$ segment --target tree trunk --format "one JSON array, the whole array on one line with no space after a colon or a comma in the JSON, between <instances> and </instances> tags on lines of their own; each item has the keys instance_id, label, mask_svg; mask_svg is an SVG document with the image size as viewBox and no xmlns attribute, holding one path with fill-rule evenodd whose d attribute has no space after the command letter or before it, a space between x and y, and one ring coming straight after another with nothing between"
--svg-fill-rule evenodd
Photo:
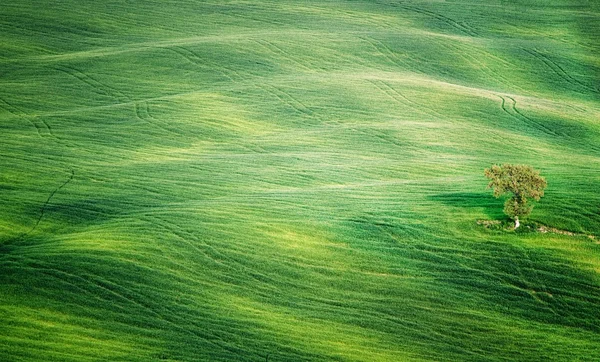
<instances>
[{"instance_id":1,"label":"tree trunk","mask_svg":"<svg viewBox=\"0 0 600 362\"><path fill-rule=\"evenodd\" d=\"M515 229L517 229L520 225L519 219L518 216L515 216Z\"/></svg>"}]
</instances>

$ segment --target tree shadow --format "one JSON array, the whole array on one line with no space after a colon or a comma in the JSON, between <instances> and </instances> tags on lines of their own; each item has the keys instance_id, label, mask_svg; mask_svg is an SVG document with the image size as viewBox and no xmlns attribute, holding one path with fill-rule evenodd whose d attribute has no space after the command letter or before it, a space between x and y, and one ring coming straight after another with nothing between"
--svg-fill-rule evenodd
<instances>
[{"instance_id":1,"label":"tree shadow","mask_svg":"<svg viewBox=\"0 0 600 362\"><path fill-rule=\"evenodd\" d=\"M474 208L481 209L489 218L496 219L504 219L503 208L503 200L494 198L491 194L483 193L453 192L455 193L444 193L428 196L429 200L451 207L462 208Z\"/></svg>"}]
</instances>

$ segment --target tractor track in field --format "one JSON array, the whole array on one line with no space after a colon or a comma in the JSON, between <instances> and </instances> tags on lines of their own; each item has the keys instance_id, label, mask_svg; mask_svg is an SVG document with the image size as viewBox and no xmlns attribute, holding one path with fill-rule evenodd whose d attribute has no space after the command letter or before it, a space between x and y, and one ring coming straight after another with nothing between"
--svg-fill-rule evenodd
<instances>
[{"instance_id":1,"label":"tractor track in field","mask_svg":"<svg viewBox=\"0 0 600 362\"><path fill-rule=\"evenodd\" d=\"M226 268L226 265L220 260L208 254L207 251L201 248L197 244L190 241L190 236L187 232L182 231L180 227L176 226L171 222L154 215L145 215L139 218L155 227L157 226L163 230L167 233L176 237L185 244L189 247L202 255L207 259L220 266ZM205 245L205 243L201 243L201 245Z\"/></svg>"},{"instance_id":2,"label":"tractor track in field","mask_svg":"<svg viewBox=\"0 0 600 362\"><path fill-rule=\"evenodd\" d=\"M168 133L179 137L185 133L181 132L176 132L164 125L150 114L148 101L142 101L140 102L134 102L134 110L137 118L142 121L155 127L166 133Z\"/></svg>"},{"instance_id":3,"label":"tractor track in field","mask_svg":"<svg viewBox=\"0 0 600 362\"><path fill-rule=\"evenodd\" d=\"M64 146L68 147L72 147L72 146L57 136L55 134L52 128L47 121L43 120L43 116L34 115L34 116L28 114L24 111L18 107L12 104L6 100L0 97L0 108L4 109L15 117L26 121L34 127L38 136L41 138L49 138L58 143Z\"/></svg>"},{"instance_id":4,"label":"tractor track in field","mask_svg":"<svg viewBox=\"0 0 600 362\"><path fill-rule=\"evenodd\" d=\"M403 2L397 4L391 5L397 7L417 13L430 17L434 18L441 21L451 27L466 35L473 37L478 37L481 35L471 27L471 26L464 22L459 22L451 18L436 12L419 8L413 6L407 5Z\"/></svg>"},{"instance_id":5,"label":"tractor track in field","mask_svg":"<svg viewBox=\"0 0 600 362\"><path fill-rule=\"evenodd\" d=\"M352 126L348 126L334 119L326 121L315 113L315 112L303 103L292 96L288 93L276 87L271 86L275 91L266 89L261 86L257 86L260 88L273 95L283 103L287 105L306 117L311 118L321 123L332 123L344 128L346 128L354 132L363 134L369 136L378 138L395 146L401 147L405 147L406 145L384 133L373 130L367 130ZM280 92L280 95L276 92Z\"/></svg>"},{"instance_id":6,"label":"tractor track in field","mask_svg":"<svg viewBox=\"0 0 600 362\"><path fill-rule=\"evenodd\" d=\"M144 215L139 217L139 219L149 224L153 228L158 228L168 235L173 236L188 246L193 250L204 256L208 260L221 267L225 267L223 263L214 259L196 245L192 243L181 233L174 228L169 226L171 222L164 221L164 219L145 213ZM190 258L184 255L177 247L173 247L171 243L165 243L165 247L172 253L176 254L177 259L168 258L172 263L176 264L179 268L183 268L190 272L191 275L199 275L199 270L192 268L181 262L184 260L188 260Z\"/></svg>"},{"instance_id":7,"label":"tractor track in field","mask_svg":"<svg viewBox=\"0 0 600 362\"><path fill-rule=\"evenodd\" d=\"M383 81L377 81L369 80L369 82L379 89L383 93L390 98L395 101L402 105L407 106L419 112L424 115L427 115L434 118L442 120L445 119L449 119L444 114L440 113L435 110L425 106L410 99L389 84ZM491 135L501 143L510 142L516 149L522 149L522 147L517 144L513 142L497 136Z\"/></svg>"},{"instance_id":8,"label":"tractor track in field","mask_svg":"<svg viewBox=\"0 0 600 362\"><path fill-rule=\"evenodd\" d=\"M550 128L539 121L537 121L533 118L528 116L518 109L516 99L507 95L497 95L501 102L501 110L512 118L517 120L546 135L555 138L560 138L571 142L575 142L579 144L585 144L587 147L596 152L600 152L600 147L592 143L574 137L562 132L560 133Z\"/></svg>"},{"instance_id":9,"label":"tractor track in field","mask_svg":"<svg viewBox=\"0 0 600 362\"><path fill-rule=\"evenodd\" d=\"M595 93L600 93L599 89L586 84L570 75L563 67L553 60L548 56L535 49L531 50L525 49L522 50L524 51L543 63L550 69L558 76L564 80L577 88L581 89L582 88Z\"/></svg>"},{"instance_id":10,"label":"tractor track in field","mask_svg":"<svg viewBox=\"0 0 600 362\"><path fill-rule=\"evenodd\" d=\"M207 242L203 241L197 236L174 223L156 216L150 216L146 215L146 220L154 225L158 225L172 235L176 236L186 244L196 250L215 263L228 270L234 271L244 270L246 275L262 284L269 283L272 285L277 285L277 280L260 272L255 268L250 267L232 258L217 250ZM199 247L198 245L204 246L204 249Z\"/></svg>"},{"instance_id":11,"label":"tractor track in field","mask_svg":"<svg viewBox=\"0 0 600 362\"><path fill-rule=\"evenodd\" d=\"M396 25L384 20L380 19L375 19L367 17L359 13L355 13L347 11L341 13L343 13L345 17L354 20L352 21L364 22L383 29L397 29Z\"/></svg>"},{"instance_id":12,"label":"tractor track in field","mask_svg":"<svg viewBox=\"0 0 600 362\"><path fill-rule=\"evenodd\" d=\"M507 114L511 117L522 122L531 126L541 132L554 137L560 137L560 135L553 130L525 115L520 111L516 108L517 102L513 97L507 96L498 95L501 101L501 109Z\"/></svg>"},{"instance_id":13,"label":"tractor track in field","mask_svg":"<svg viewBox=\"0 0 600 362\"><path fill-rule=\"evenodd\" d=\"M37 229L45 215L46 209L54 197L59 191L70 183L74 179L75 173L71 168L71 172L69 178L55 189L49 195L40 208L39 215L35 223L30 230L24 232L13 238L9 240L13 242L20 241L26 238L30 235Z\"/></svg>"},{"instance_id":14,"label":"tractor track in field","mask_svg":"<svg viewBox=\"0 0 600 362\"><path fill-rule=\"evenodd\" d=\"M90 284L88 280L78 275L76 275L66 272L55 267L49 267L30 256L19 256L19 259L11 258L14 260L3 260L3 264L11 263L15 265L11 269L20 269L28 271L33 271L61 281L66 284L67 284L78 291L98 301L104 301L106 300L86 288L75 283L72 279L81 280L87 285ZM26 263L26 265L22 264Z\"/></svg>"},{"instance_id":15,"label":"tractor track in field","mask_svg":"<svg viewBox=\"0 0 600 362\"><path fill-rule=\"evenodd\" d=\"M445 119L446 117L442 114L432 109L427 108L409 99L404 95L387 83L383 81L368 80L368 82L372 84L384 94L388 97L401 105L410 107L416 111L429 116L440 119Z\"/></svg>"},{"instance_id":16,"label":"tractor track in field","mask_svg":"<svg viewBox=\"0 0 600 362\"><path fill-rule=\"evenodd\" d=\"M65 40L64 37L57 36L52 32L48 32L37 29L32 27L28 27L22 26L18 24L12 23L0 22L0 28L18 30L22 34L28 34L34 37L39 37L45 39L53 39L63 41ZM49 50L41 48L36 49L42 51L43 51L47 54L53 54Z\"/></svg>"},{"instance_id":17,"label":"tractor track in field","mask_svg":"<svg viewBox=\"0 0 600 362\"><path fill-rule=\"evenodd\" d=\"M349 65L351 66L358 65L362 66L366 69L371 68L373 64L369 64L369 63L362 58L364 57L354 54L350 54L346 52L342 51L338 48L334 46L326 44L318 44L318 48L319 47L326 50L331 58L331 63L335 67L339 67L343 65Z\"/></svg>"},{"instance_id":18,"label":"tractor track in field","mask_svg":"<svg viewBox=\"0 0 600 362\"><path fill-rule=\"evenodd\" d=\"M50 202L57 192L58 192L67 185L74 179L75 173L71 168L71 172L69 178L59 186L51 193L42 206L40 210L40 214L35 224L32 228L31 230L26 233L28 235L35 231L41 222L45 214L45 211Z\"/></svg>"},{"instance_id":19,"label":"tractor track in field","mask_svg":"<svg viewBox=\"0 0 600 362\"><path fill-rule=\"evenodd\" d=\"M110 301L97 294L99 290L107 296L111 296L118 301L133 305L153 316L164 323L182 332L206 341L216 346L228 349L223 345L225 341L220 338L213 338L203 333L202 334L182 327L183 321L177 320L181 318L167 318L163 314L158 312L150 305L143 302L144 296L130 288L125 287L108 280L97 275L86 274L78 275L66 272L55 267L49 267L30 257L26 258L34 263L29 263L29 269L40 271L49 276L60 280L78 289L83 291L99 300ZM77 285L73 280L81 281L88 288ZM171 312L166 315L176 315Z\"/></svg>"},{"instance_id":20,"label":"tractor track in field","mask_svg":"<svg viewBox=\"0 0 600 362\"><path fill-rule=\"evenodd\" d=\"M234 13L230 11L226 12L220 12L221 15L248 20L254 21L276 26L281 27L285 26L286 24L278 21L262 19L253 17L246 15L242 15L239 13ZM298 27L298 28L303 29L302 27Z\"/></svg>"},{"instance_id":21,"label":"tractor track in field","mask_svg":"<svg viewBox=\"0 0 600 362\"><path fill-rule=\"evenodd\" d=\"M328 123L322 118L315 114L316 113L299 100L279 88L272 86L268 86L271 90L260 85L256 86L275 97L284 104L292 108L299 113L322 124L323 123ZM363 134L369 136L378 138L386 142L399 147L405 147L406 145L399 142L395 139L384 133L375 131L376 130L369 131L355 127L347 127L342 123L334 119L329 121L341 127L347 128L354 132Z\"/></svg>"},{"instance_id":22,"label":"tractor track in field","mask_svg":"<svg viewBox=\"0 0 600 362\"><path fill-rule=\"evenodd\" d=\"M408 71L428 77L430 77L434 74L438 74L452 77L446 70L436 68L435 65L430 65L430 61L424 58L404 53L407 59L403 59L398 56L397 53L382 41L374 38L371 36L365 35L367 36L360 36L357 38L367 43L390 63ZM416 66L412 64L417 64L421 67ZM424 71L420 68L426 69Z\"/></svg>"},{"instance_id":23,"label":"tractor track in field","mask_svg":"<svg viewBox=\"0 0 600 362\"><path fill-rule=\"evenodd\" d=\"M381 232L386 235L398 245L405 247L422 256L426 256L428 257L416 259L419 260L424 260L428 262L433 262L433 260L442 260L450 265L458 266L461 269L476 273L485 275L501 282L502 278L491 272L487 272L481 269L479 269L452 258L442 255L442 253L432 251L425 248L420 248L404 240L398 235L390 230L389 227L381 225L373 224ZM417 240L421 239L410 234L408 235L412 238ZM475 258L467 257L471 261L475 261ZM409 258L413 260L416 258Z\"/></svg>"},{"instance_id":24,"label":"tractor track in field","mask_svg":"<svg viewBox=\"0 0 600 362\"><path fill-rule=\"evenodd\" d=\"M134 102L131 98L121 91L102 82L73 67L69 67L64 65L56 65L54 69L71 77L90 87L94 93L114 99L119 104L124 104ZM60 140L60 138L56 137L48 123L41 118L40 119L43 123L50 133L55 139ZM61 143L65 146L70 147L74 147L74 146L61 140Z\"/></svg>"},{"instance_id":25,"label":"tractor track in field","mask_svg":"<svg viewBox=\"0 0 600 362\"><path fill-rule=\"evenodd\" d=\"M124 103L131 102L131 98L126 95L122 92L117 89L99 81L83 72L75 68L61 65L55 67L55 69L68 75L89 86L95 93L115 99L119 103Z\"/></svg>"},{"instance_id":26,"label":"tractor track in field","mask_svg":"<svg viewBox=\"0 0 600 362\"><path fill-rule=\"evenodd\" d=\"M548 311L554 314L558 314L551 304L537 297L536 292L527 288L527 280L532 280L523 273L521 268L517 269L517 273L513 274L509 274L501 270L490 271L486 271L484 265L477 259L473 257L465 255L461 255L468 263L462 262L454 258L446 256L438 251L436 245L420 244L425 247L418 247L403 240L386 226L373 223L373 225L400 245L406 247L424 257L418 259L430 262L436 260L440 260L444 262L449 266L455 266L472 274L477 275L481 275L488 279L492 279L507 287L517 289L529 295L538 302L546 307ZM540 290L548 290L547 286L543 283L543 279L537 273L534 280L540 284ZM520 260L532 260L527 253Z\"/></svg>"},{"instance_id":27,"label":"tractor track in field","mask_svg":"<svg viewBox=\"0 0 600 362\"><path fill-rule=\"evenodd\" d=\"M210 65L209 69L215 69L225 77L229 79L231 82L236 83L242 82L246 80L246 78L233 68L227 67L222 64L207 59L202 57L192 50L183 46L175 47L189 56L188 60L200 66L204 66L203 62Z\"/></svg>"},{"instance_id":28,"label":"tractor track in field","mask_svg":"<svg viewBox=\"0 0 600 362\"><path fill-rule=\"evenodd\" d=\"M207 70L215 71L222 76L228 80L233 83L237 83L246 79L236 71L217 63L202 57L195 52L183 46L173 46L165 48L175 53L194 65Z\"/></svg>"},{"instance_id":29,"label":"tractor track in field","mask_svg":"<svg viewBox=\"0 0 600 362\"><path fill-rule=\"evenodd\" d=\"M308 118L321 122L324 120L315 115L313 111L303 103L296 98L291 95L280 88L266 83L261 84L255 83L256 87L262 90L276 98L282 103L293 109L300 114L304 115Z\"/></svg>"},{"instance_id":30,"label":"tractor track in field","mask_svg":"<svg viewBox=\"0 0 600 362\"><path fill-rule=\"evenodd\" d=\"M272 42L265 40L253 40L253 42L257 44L271 53L282 58L286 59L306 71L312 72L313 70L312 68L304 64L295 58L290 54L277 45Z\"/></svg>"},{"instance_id":31,"label":"tractor track in field","mask_svg":"<svg viewBox=\"0 0 600 362\"><path fill-rule=\"evenodd\" d=\"M171 27L165 26L156 22L152 23L136 19L134 16L130 16L127 11L122 11L124 10L119 8L120 12L112 11L110 15L105 18L116 26L122 26L126 27L134 25L137 28L143 29L144 28L159 29L171 33L176 32L176 29ZM71 11L71 8L68 9Z\"/></svg>"},{"instance_id":32,"label":"tractor track in field","mask_svg":"<svg viewBox=\"0 0 600 362\"><path fill-rule=\"evenodd\" d=\"M597 52L598 50L596 44L583 42L573 39L567 39L564 37L549 34L545 32L538 31L535 26L529 26L522 23L517 26L511 22L505 20L501 22L506 26L514 30L522 31L520 29L526 29L527 33L534 34L538 37L543 38L547 38L565 45L571 46L575 44L592 52Z\"/></svg>"},{"instance_id":33,"label":"tractor track in field","mask_svg":"<svg viewBox=\"0 0 600 362\"><path fill-rule=\"evenodd\" d=\"M453 45L450 43L445 43L441 42L440 45L448 49L453 53L458 55L459 57L463 59L474 69L478 69L482 71L485 75L487 77L491 79L496 79L499 83L504 85L509 89L516 89L522 91L524 90L517 86L506 78L499 72L492 69L483 62L476 57L471 54L477 52L482 55L490 57L489 53L483 51L477 50L473 47L470 48L468 52L461 49L457 46ZM501 59L496 57L494 58Z\"/></svg>"},{"instance_id":34,"label":"tractor track in field","mask_svg":"<svg viewBox=\"0 0 600 362\"><path fill-rule=\"evenodd\" d=\"M426 75L427 73L415 67L410 65L410 63L404 60L399 58L389 47L382 42L369 36L359 36L358 38L367 43L389 62L401 68L421 74Z\"/></svg>"},{"instance_id":35,"label":"tractor track in field","mask_svg":"<svg viewBox=\"0 0 600 362\"><path fill-rule=\"evenodd\" d=\"M34 127L37 133L40 138L44 138L41 132L40 128L36 123L31 120L31 117L17 107L13 105L9 102L2 98L0 98L0 107L4 109L15 117L20 119L24 119Z\"/></svg>"},{"instance_id":36,"label":"tractor track in field","mask_svg":"<svg viewBox=\"0 0 600 362\"><path fill-rule=\"evenodd\" d=\"M563 133L559 133L546 126L542 123L537 121L530 117L526 115L521 111L517 107L517 101L512 97L505 95L504 96L498 95L501 100L501 107L504 112L509 115L513 118L521 121L529 125L545 134L553 137L562 138L570 141L574 141L580 143L581 141L567 134ZM600 152L600 147L594 144L587 143L587 147L597 152Z\"/></svg>"},{"instance_id":37,"label":"tractor track in field","mask_svg":"<svg viewBox=\"0 0 600 362\"><path fill-rule=\"evenodd\" d=\"M368 36L359 36L358 38L370 44L372 48L373 48L386 59L390 62L402 68L407 68L407 64L403 61L398 58L387 46L380 41Z\"/></svg>"},{"instance_id":38,"label":"tractor track in field","mask_svg":"<svg viewBox=\"0 0 600 362\"><path fill-rule=\"evenodd\" d=\"M440 113L429 107L426 107L410 99L389 84L381 80L381 84L390 91L393 98L395 95L401 99L402 99L410 106L414 109L421 112L421 113L426 114L435 118L444 119L448 117Z\"/></svg>"},{"instance_id":39,"label":"tractor track in field","mask_svg":"<svg viewBox=\"0 0 600 362\"><path fill-rule=\"evenodd\" d=\"M166 133L169 133L180 137L184 132L177 132L171 129L152 116L149 110L148 100L136 101L119 90L96 79L75 68L64 66L57 66L56 69L78 80L92 88L94 93L112 98L117 101L117 105L133 104L133 113L138 120L155 127ZM47 128L51 131L51 128L46 124Z\"/></svg>"}]
</instances>

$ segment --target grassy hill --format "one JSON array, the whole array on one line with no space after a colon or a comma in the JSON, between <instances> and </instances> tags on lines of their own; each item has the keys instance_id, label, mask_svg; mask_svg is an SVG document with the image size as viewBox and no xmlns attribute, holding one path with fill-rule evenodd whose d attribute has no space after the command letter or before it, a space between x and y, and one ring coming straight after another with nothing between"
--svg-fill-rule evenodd
<instances>
[{"instance_id":1,"label":"grassy hill","mask_svg":"<svg viewBox=\"0 0 600 362\"><path fill-rule=\"evenodd\" d=\"M216 360L245 361L501 361L597 361L600 348L600 4L585 0L397 1L393 0L301 1L27 1L2 2L0 18L0 361ZM554 228L597 237L491 230L477 224L477 220L503 220L502 203L485 190L484 167L505 162L529 164L542 171L550 186L529 220Z\"/></svg>"}]
</instances>

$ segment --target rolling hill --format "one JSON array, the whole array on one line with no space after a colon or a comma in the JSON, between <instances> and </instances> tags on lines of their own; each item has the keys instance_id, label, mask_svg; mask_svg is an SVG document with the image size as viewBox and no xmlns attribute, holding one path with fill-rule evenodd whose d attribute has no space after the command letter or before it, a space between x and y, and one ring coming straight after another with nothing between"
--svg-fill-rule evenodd
<instances>
[{"instance_id":1,"label":"rolling hill","mask_svg":"<svg viewBox=\"0 0 600 362\"><path fill-rule=\"evenodd\" d=\"M600 3L583 0L476 0L200 1L28 1L3 1L0 15L0 361L226 360L231 361L595 361L600 352ZM540 170L550 185L528 221L571 233L510 232L482 227L477 220L503 220L502 203L487 191L483 168L503 162L529 164Z\"/></svg>"}]
</instances>

